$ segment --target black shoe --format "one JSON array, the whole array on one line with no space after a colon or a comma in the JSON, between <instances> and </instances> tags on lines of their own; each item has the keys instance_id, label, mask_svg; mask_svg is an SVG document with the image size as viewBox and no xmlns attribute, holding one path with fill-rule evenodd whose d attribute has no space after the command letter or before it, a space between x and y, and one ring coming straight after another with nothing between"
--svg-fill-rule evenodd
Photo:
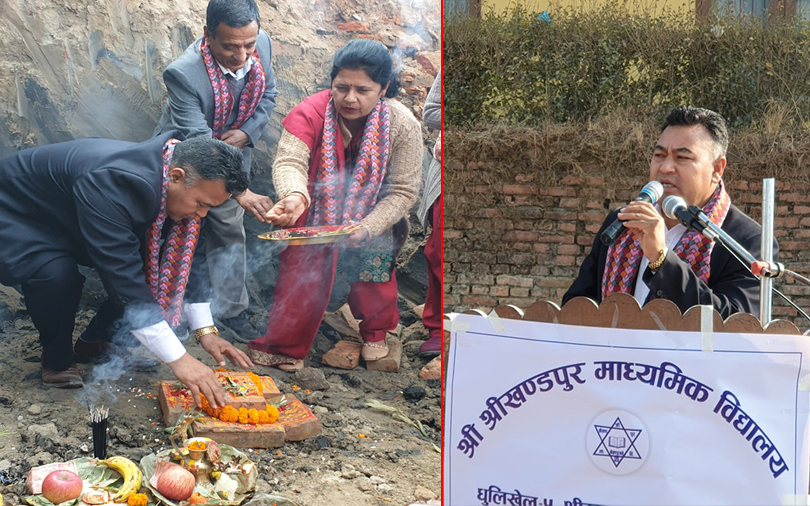
<instances>
[{"instance_id":1,"label":"black shoe","mask_svg":"<svg viewBox=\"0 0 810 506\"><path fill-rule=\"evenodd\" d=\"M226 327L233 331L235 340L242 343L248 343L262 336L260 334L252 325L249 321L245 311L236 316L231 318L221 318L220 321Z\"/></svg>"},{"instance_id":2,"label":"black shoe","mask_svg":"<svg viewBox=\"0 0 810 506\"><path fill-rule=\"evenodd\" d=\"M61 371L55 370L48 367L43 362L41 376L44 385L59 388L79 388L83 387L83 380L75 364L71 365L68 369Z\"/></svg>"},{"instance_id":3,"label":"black shoe","mask_svg":"<svg viewBox=\"0 0 810 506\"><path fill-rule=\"evenodd\" d=\"M154 360L147 357L138 356L133 354L125 347L104 341L92 342L86 341L80 337L76 342L74 346L74 355L77 361L83 363L87 363L102 364L117 359L122 361L125 368L134 371L153 371L157 369L158 363Z\"/></svg>"}]
</instances>

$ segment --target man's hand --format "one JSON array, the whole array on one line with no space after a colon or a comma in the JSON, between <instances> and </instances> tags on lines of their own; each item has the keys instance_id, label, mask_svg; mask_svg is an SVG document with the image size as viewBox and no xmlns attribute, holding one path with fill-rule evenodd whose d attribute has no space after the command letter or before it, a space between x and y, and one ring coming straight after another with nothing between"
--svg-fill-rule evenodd
<instances>
[{"instance_id":1,"label":"man's hand","mask_svg":"<svg viewBox=\"0 0 810 506\"><path fill-rule=\"evenodd\" d=\"M441 160L442 145L441 143L442 141L442 137L441 133L440 133L434 146L433 151L433 158L439 161Z\"/></svg>"},{"instance_id":2,"label":"man's hand","mask_svg":"<svg viewBox=\"0 0 810 506\"><path fill-rule=\"evenodd\" d=\"M244 131L237 129L233 130L229 130L222 134L221 139L224 142L239 149L241 149L246 145L249 140L248 135Z\"/></svg>"},{"instance_id":3,"label":"man's hand","mask_svg":"<svg viewBox=\"0 0 810 506\"><path fill-rule=\"evenodd\" d=\"M351 233L347 239L342 244L349 247L354 247L359 245L364 242L368 239L370 234L366 228L361 226L359 229Z\"/></svg>"},{"instance_id":4,"label":"man's hand","mask_svg":"<svg viewBox=\"0 0 810 506\"><path fill-rule=\"evenodd\" d=\"M225 356L227 356L231 363L244 369L254 368L253 363L246 354L237 348L231 343L212 333L200 337L199 341L202 347L216 360L218 365L221 367L226 365Z\"/></svg>"},{"instance_id":5,"label":"man's hand","mask_svg":"<svg viewBox=\"0 0 810 506\"><path fill-rule=\"evenodd\" d=\"M273 202L269 197L252 192L249 188L245 192L240 195L234 197L241 207L254 216L258 220L264 223L268 223L266 216L273 206Z\"/></svg>"},{"instance_id":6,"label":"man's hand","mask_svg":"<svg viewBox=\"0 0 810 506\"><path fill-rule=\"evenodd\" d=\"M618 218L624 222L625 227L631 230L639 240L644 255L652 262L658 259L661 251L666 247L666 228L663 218L651 203L635 201L629 204L620 211Z\"/></svg>"},{"instance_id":7,"label":"man's hand","mask_svg":"<svg viewBox=\"0 0 810 506\"><path fill-rule=\"evenodd\" d=\"M283 227L288 227L295 224L296 222L306 209L306 205L302 196L296 193L288 196L276 203L266 214L266 218L265 222L269 222L275 225Z\"/></svg>"},{"instance_id":8,"label":"man's hand","mask_svg":"<svg viewBox=\"0 0 810 506\"><path fill-rule=\"evenodd\" d=\"M216 376L211 368L196 359L186 352L181 358L173 362L167 364L172 370L176 378L186 385L190 391L195 402L198 407L202 409L202 403L200 394L203 394L214 409L225 406L225 391L220 381Z\"/></svg>"}]
</instances>

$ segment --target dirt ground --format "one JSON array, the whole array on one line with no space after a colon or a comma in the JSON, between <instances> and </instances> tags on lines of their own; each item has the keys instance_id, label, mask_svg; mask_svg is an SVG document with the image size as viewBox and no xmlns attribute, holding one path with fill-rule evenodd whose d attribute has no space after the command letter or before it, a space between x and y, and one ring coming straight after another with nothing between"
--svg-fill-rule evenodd
<instances>
[{"instance_id":1,"label":"dirt ground","mask_svg":"<svg viewBox=\"0 0 810 506\"><path fill-rule=\"evenodd\" d=\"M433 448L440 445L440 382L420 380L417 375L427 361L416 356L419 343L428 336L421 323L408 308L410 304L401 299L405 343L401 370L394 373L367 371L362 365L351 371L335 369L320 363L321 357L341 335L323 325L309 358L311 368L295 374L258 366L253 372L273 377L282 393L293 393L308 405L324 427L321 435L302 442L289 442L279 449L254 449L247 452L259 469L257 494L277 494L300 506L371 505L403 505L440 496L440 454ZM174 379L168 367L162 364L156 374L122 371L103 366L79 365L86 383L83 389L63 390L44 387L40 379L40 349L36 330L22 309L22 300L15 290L3 286L0 301L2 362L0 368L0 493L5 505L25 504L25 477L32 466L92 456L91 427L88 418L88 404L110 406L108 456L123 455L137 462L145 455L170 447L157 399L146 394L157 394L156 379ZM371 398L402 410L406 416L423 424L427 438L412 426L363 406ZM185 342L189 353L213 366L213 360L193 339ZM75 338L93 315L92 309L80 310Z\"/></svg>"}]
</instances>

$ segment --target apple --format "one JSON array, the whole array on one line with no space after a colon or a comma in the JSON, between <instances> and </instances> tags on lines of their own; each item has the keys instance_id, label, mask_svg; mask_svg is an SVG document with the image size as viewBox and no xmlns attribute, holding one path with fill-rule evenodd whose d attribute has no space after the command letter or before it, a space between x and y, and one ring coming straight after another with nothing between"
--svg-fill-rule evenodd
<instances>
[{"instance_id":1,"label":"apple","mask_svg":"<svg viewBox=\"0 0 810 506\"><path fill-rule=\"evenodd\" d=\"M42 495L54 504L58 504L76 499L81 495L83 488L83 483L81 477L77 474L68 470L56 470L47 475L42 483Z\"/></svg>"}]
</instances>

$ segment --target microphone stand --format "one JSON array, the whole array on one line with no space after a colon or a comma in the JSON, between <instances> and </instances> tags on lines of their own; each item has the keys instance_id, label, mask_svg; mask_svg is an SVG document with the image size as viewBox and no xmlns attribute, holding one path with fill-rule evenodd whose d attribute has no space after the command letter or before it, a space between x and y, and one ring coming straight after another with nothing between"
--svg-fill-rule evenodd
<instances>
[{"instance_id":1,"label":"microphone stand","mask_svg":"<svg viewBox=\"0 0 810 506\"><path fill-rule=\"evenodd\" d=\"M750 252L708 218L699 207L691 204L688 209L694 220L686 226L699 232L710 240L719 242L725 247L742 263L747 267L752 274L758 277L776 278L785 276L789 279L797 281L810 287L810 279L784 267L784 264L777 262L757 260ZM772 290L781 296L806 318L810 320L809 316L779 291L772 287Z\"/></svg>"}]
</instances>

